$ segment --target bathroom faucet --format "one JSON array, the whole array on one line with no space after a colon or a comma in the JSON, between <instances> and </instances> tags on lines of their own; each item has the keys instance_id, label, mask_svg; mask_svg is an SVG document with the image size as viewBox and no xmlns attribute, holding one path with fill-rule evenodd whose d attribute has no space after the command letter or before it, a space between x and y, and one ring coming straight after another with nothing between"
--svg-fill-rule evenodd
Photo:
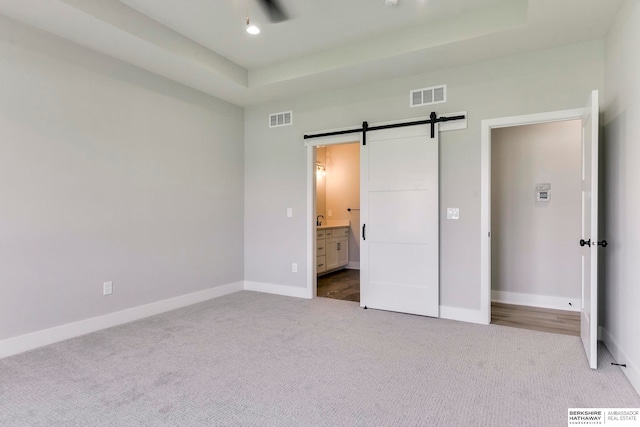
<instances>
[{"instance_id":1,"label":"bathroom faucet","mask_svg":"<svg viewBox=\"0 0 640 427\"><path fill-rule=\"evenodd\" d=\"M317 223L316 223L318 227L322 225L322 223L320 219L320 218L324 219L325 217L322 215L318 215L317 218Z\"/></svg>"}]
</instances>

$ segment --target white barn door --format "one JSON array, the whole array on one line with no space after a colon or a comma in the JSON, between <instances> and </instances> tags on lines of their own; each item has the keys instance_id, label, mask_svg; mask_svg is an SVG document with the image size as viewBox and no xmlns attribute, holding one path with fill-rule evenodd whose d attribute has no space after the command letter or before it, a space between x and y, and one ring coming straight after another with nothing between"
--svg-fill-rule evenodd
<instances>
[{"instance_id":1,"label":"white barn door","mask_svg":"<svg viewBox=\"0 0 640 427\"><path fill-rule=\"evenodd\" d=\"M582 301L580 327L582 340L591 369L597 369L597 336L598 314L598 199L598 185L599 141L598 137L599 125L599 110L598 91L593 91L587 104L582 122L582 237L581 241L582 251Z\"/></svg>"},{"instance_id":2,"label":"white barn door","mask_svg":"<svg viewBox=\"0 0 640 427\"><path fill-rule=\"evenodd\" d=\"M436 317L439 317L439 257L438 130L436 125L435 139L430 136L430 124L367 132L366 144L361 147L361 306L371 308Z\"/></svg>"}]
</instances>

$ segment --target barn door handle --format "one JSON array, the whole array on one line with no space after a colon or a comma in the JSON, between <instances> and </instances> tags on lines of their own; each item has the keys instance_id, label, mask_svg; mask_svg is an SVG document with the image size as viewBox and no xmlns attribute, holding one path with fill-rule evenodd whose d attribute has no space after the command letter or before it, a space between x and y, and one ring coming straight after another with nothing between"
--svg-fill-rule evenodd
<instances>
[{"instance_id":1,"label":"barn door handle","mask_svg":"<svg viewBox=\"0 0 640 427\"><path fill-rule=\"evenodd\" d=\"M600 241L597 243L598 245L603 247L604 249L608 244L609 243L605 240L601 241Z\"/></svg>"},{"instance_id":2,"label":"barn door handle","mask_svg":"<svg viewBox=\"0 0 640 427\"><path fill-rule=\"evenodd\" d=\"M591 239L585 241L584 239L580 239L580 246L591 246Z\"/></svg>"},{"instance_id":3,"label":"barn door handle","mask_svg":"<svg viewBox=\"0 0 640 427\"><path fill-rule=\"evenodd\" d=\"M363 240L366 240L366 236L365 231L366 224L363 224L362 230L362 234Z\"/></svg>"}]
</instances>

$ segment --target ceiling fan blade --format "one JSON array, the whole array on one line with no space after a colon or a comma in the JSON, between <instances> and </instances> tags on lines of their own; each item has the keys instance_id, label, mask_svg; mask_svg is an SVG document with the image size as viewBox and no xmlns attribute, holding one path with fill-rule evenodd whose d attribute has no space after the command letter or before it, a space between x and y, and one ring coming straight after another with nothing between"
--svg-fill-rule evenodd
<instances>
[{"instance_id":1,"label":"ceiling fan blade","mask_svg":"<svg viewBox=\"0 0 640 427\"><path fill-rule=\"evenodd\" d=\"M289 18L283 7L279 4L281 3L277 0L260 0L260 3L265 10L268 14L271 21L276 23L288 20Z\"/></svg>"}]
</instances>

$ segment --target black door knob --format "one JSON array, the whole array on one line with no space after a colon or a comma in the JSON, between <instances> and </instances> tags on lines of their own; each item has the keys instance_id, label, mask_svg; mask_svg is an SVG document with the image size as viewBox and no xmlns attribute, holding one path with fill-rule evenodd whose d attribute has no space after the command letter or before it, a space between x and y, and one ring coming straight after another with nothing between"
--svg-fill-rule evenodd
<instances>
[{"instance_id":1,"label":"black door knob","mask_svg":"<svg viewBox=\"0 0 640 427\"><path fill-rule=\"evenodd\" d=\"M584 239L580 239L580 246L591 246L591 239L585 241Z\"/></svg>"},{"instance_id":2,"label":"black door knob","mask_svg":"<svg viewBox=\"0 0 640 427\"><path fill-rule=\"evenodd\" d=\"M603 247L604 249L608 244L609 243L605 240L601 241L599 241L598 244L599 245Z\"/></svg>"}]
</instances>

